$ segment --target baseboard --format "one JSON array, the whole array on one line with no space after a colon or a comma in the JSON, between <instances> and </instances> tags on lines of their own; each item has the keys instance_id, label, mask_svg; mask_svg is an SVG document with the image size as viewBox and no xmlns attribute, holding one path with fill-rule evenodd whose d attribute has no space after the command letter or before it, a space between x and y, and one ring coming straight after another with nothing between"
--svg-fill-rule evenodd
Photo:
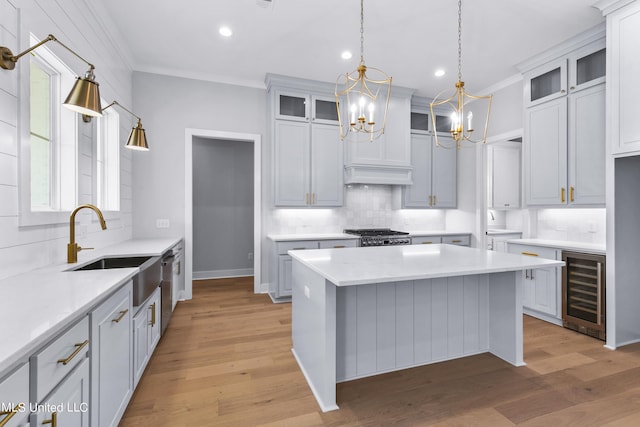
<instances>
[{"instance_id":1,"label":"baseboard","mask_svg":"<svg viewBox=\"0 0 640 427\"><path fill-rule=\"evenodd\" d=\"M222 278L242 277L254 275L254 268L248 268L244 269L217 270L205 271L193 271L193 280L215 279Z\"/></svg>"}]
</instances>

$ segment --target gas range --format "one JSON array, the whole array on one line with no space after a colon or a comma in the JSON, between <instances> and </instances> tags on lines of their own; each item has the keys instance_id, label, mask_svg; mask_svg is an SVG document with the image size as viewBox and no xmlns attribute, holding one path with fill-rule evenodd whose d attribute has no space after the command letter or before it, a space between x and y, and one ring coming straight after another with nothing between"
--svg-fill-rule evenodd
<instances>
[{"instance_id":1,"label":"gas range","mask_svg":"<svg viewBox=\"0 0 640 427\"><path fill-rule=\"evenodd\" d=\"M404 245L411 244L411 240L408 232L395 231L387 228L382 228L378 229L345 229L344 233L357 235L360 236L360 246L376 246L399 245Z\"/></svg>"}]
</instances>

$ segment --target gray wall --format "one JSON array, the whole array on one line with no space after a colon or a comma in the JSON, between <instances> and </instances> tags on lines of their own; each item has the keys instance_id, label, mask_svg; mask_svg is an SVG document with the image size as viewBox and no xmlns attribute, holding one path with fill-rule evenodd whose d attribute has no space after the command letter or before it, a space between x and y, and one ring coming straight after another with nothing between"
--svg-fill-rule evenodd
<instances>
[{"instance_id":1,"label":"gray wall","mask_svg":"<svg viewBox=\"0 0 640 427\"><path fill-rule=\"evenodd\" d=\"M216 277L215 271L222 275L235 274L227 270L253 269L253 262L247 255L253 252L253 177L253 142L229 141L200 138L193 139L193 266L194 278Z\"/></svg>"},{"instance_id":2,"label":"gray wall","mask_svg":"<svg viewBox=\"0 0 640 427\"><path fill-rule=\"evenodd\" d=\"M185 225L184 193L185 189L185 129L189 128L257 134L262 135L262 157L263 174L271 174L268 164L270 151L266 135L266 90L134 71L133 76L134 111L143 118L150 147L150 152L135 153L133 161L134 186L133 191L133 234L135 238L152 237L172 237L184 235ZM267 259L267 240L263 237L261 283L268 283ZM267 212L269 189L268 184L270 180L263 178L261 186L263 210ZM166 229L156 229L156 218L170 219L170 227Z\"/></svg>"}]
</instances>

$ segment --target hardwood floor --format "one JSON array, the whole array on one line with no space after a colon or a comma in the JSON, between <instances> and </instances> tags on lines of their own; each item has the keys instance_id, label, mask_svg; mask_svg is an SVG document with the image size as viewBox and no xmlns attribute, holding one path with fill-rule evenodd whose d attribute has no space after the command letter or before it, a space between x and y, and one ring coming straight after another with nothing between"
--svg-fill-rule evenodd
<instances>
[{"instance_id":1,"label":"hardwood floor","mask_svg":"<svg viewBox=\"0 0 640 427\"><path fill-rule=\"evenodd\" d=\"M142 378L120 425L125 426L403 426L605 426L640 426L640 344L627 346L615 351L605 349L601 341L525 316L525 367L516 368L488 353L339 384L337 394L340 410L322 414L291 353L291 304L275 304L265 295L253 295L253 278L193 282L194 300L179 303L166 333L162 338Z\"/></svg>"}]
</instances>

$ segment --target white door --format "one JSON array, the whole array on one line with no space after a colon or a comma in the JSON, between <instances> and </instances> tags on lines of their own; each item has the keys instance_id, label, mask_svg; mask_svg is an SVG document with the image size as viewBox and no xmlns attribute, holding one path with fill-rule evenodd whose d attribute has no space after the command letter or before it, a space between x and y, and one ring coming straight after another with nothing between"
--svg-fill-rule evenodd
<instances>
[{"instance_id":1,"label":"white door","mask_svg":"<svg viewBox=\"0 0 640 427\"><path fill-rule=\"evenodd\" d=\"M606 142L605 129L605 85L601 84L572 94L569 98L569 129L568 154L569 204L605 204L605 146Z\"/></svg>"},{"instance_id":2,"label":"white door","mask_svg":"<svg viewBox=\"0 0 640 427\"><path fill-rule=\"evenodd\" d=\"M536 310L558 318L557 305L557 294L558 286L556 278L556 270L555 266L550 268L536 269L530 270L533 284L533 299L531 307Z\"/></svg>"},{"instance_id":3,"label":"white door","mask_svg":"<svg viewBox=\"0 0 640 427\"><path fill-rule=\"evenodd\" d=\"M411 143L412 159L411 163L413 168L412 175L413 184L404 186L403 191L403 207L408 208L424 208L429 207L429 198L431 194L431 149L432 139L429 135L415 134L411 134Z\"/></svg>"},{"instance_id":4,"label":"white door","mask_svg":"<svg viewBox=\"0 0 640 427\"><path fill-rule=\"evenodd\" d=\"M525 114L525 136L524 140L525 152L525 173L526 195L527 204L531 206L542 205L566 205L567 196L567 98L563 97L526 109Z\"/></svg>"},{"instance_id":5,"label":"white door","mask_svg":"<svg viewBox=\"0 0 640 427\"><path fill-rule=\"evenodd\" d=\"M339 137L339 128L334 125L318 124L314 123L311 127L312 131L311 158L311 202L313 206L342 206L343 202L344 173L343 152L343 143Z\"/></svg>"},{"instance_id":6,"label":"white door","mask_svg":"<svg viewBox=\"0 0 640 427\"><path fill-rule=\"evenodd\" d=\"M454 145L453 148L445 148L444 146L436 147L432 139L432 159L431 163L432 167L432 192L433 200L432 207L437 208L455 208L457 205L457 180L456 176L457 172L457 150ZM452 146L453 141L445 143L447 147ZM439 137L440 140L444 140L444 137Z\"/></svg>"},{"instance_id":7,"label":"white door","mask_svg":"<svg viewBox=\"0 0 640 427\"><path fill-rule=\"evenodd\" d=\"M310 132L308 123L282 120L275 120L275 139L274 143L275 151L274 165L275 183L275 206L307 206L310 202L310 185L309 181L310 173Z\"/></svg>"},{"instance_id":8,"label":"white door","mask_svg":"<svg viewBox=\"0 0 640 427\"><path fill-rule=\"evenodd\" d=\"M492 175L491 179L492 183L492 207L496 209L520 208L520 169L521 157L519 148L513 148L496 146L491 149L492 155Z\"/></svg>"}]
</instances>

